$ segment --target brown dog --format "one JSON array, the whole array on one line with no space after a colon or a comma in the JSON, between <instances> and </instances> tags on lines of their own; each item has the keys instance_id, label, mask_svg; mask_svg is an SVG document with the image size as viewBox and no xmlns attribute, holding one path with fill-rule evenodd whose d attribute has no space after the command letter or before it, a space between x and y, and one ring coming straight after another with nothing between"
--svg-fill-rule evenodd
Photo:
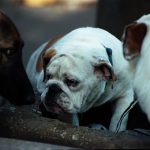
<instances>
[{"instance_id":1,"label":"brown dog","mask_svg":"<svg viewBox=\"0 0 150 150\"><path fill-rule=\"evenodd\" d=\"M0 12L0 96L4 97L14 104L22 105L23 104L30 104L34 102L34 93L31 85L24 69L22 61L22 52L23 42L15 26L9 18L2 12Z\"/></svg>"}]
</instances>

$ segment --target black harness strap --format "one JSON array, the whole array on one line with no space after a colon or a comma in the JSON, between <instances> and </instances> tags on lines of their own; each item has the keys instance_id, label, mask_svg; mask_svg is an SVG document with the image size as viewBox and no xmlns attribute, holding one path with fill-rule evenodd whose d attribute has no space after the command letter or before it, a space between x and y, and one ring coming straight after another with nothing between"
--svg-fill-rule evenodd
<instances>
[{"instance_id":1,"label":"black harness strap","mask_svg":"<svg viewBox=\"0 0 150 150\"><path fill-rule=\"evenodd\" d=\"M112 57L112 49L110 48L105 47L109 60L112 66L113 66Z\"/></svg>"}]
</instances>

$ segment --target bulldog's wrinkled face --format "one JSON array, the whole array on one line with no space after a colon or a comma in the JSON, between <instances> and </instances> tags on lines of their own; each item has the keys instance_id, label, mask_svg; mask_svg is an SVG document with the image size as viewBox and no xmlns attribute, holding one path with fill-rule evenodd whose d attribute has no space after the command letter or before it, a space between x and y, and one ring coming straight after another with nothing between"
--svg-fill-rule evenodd
<instances>
[{"instance_id":1,"label":"bulldog's wrinkled face","mask_svg":"<svg viewBox=\"0 0 150 150\"><path fill-rule=\"evenodd\" d=\"M44 91L41 96L42 103L43 103L47 111L57 114L62 113L60 112L65 112L74 114L75 113L84 112L91 108L100 96L104 91L105 85L107 79L112 77L111 71L112 71L108 64L102 62L100 66L93 66L93 64L85 57L75 54L77 55L67 54L58 54L60 55L55 55L48 64L45 70L45 81L46 87Z\"/></svg>"},{"instance_id":2,"label":"bulldog's wrinkled face","mask_svg":"<svg viewBox=\"0 0 150 150\"><path fill-rule=\"evenodd\" d=\"M42 95L42 100L44 103L47 109L57 113L62 110L69 113L75 113L79 112L84 111L85 104L87 100L88 97L91 97L92 91L90 90L96 89L94 90L99 89L98 85L99 81L98 80L94 74L94 72L93 68L91 64L85 60L76 57L76 61L73 56L69 55L63 55L53 60L52 61L48 66L46 70L46 76L45 80L47 88L45 90Z\"/></svg>"}]
</instances>

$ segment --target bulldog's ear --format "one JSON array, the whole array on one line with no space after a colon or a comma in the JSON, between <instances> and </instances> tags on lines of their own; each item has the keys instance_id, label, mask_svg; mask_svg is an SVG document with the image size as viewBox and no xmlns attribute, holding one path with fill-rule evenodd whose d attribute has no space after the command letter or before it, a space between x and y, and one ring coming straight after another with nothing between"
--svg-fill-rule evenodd
<instances>
[{"instance_id":1,"label":"bulldog's ear","mask_svg":"<svg viewBox=\"0 0 150 150\"><path fill-rule=\"evenodd\" d=\"M6 49L10 48L10 51L12 48L13 52L19 50L23 47L23 42L18 31L16 27L13 23L4 13L0 11L0 48L2 49Z\"/></svg>"},{"instance_id":2,"label":"bulldog's ear","mask_svg":"<svg viewBox=\"0 0 150 150\"><path fill-rule=\"evenodd\" d=\"M132 58L136 57L140 54L143 40L146 34L147 30L147 26L143 23L133 23L131 24L130 24L126 27L125 28L124 33L122 38L123 42L123 50L124 56L127 60L131 60Z\"/></svg>"},{"instance_id":3,"label":"bulldog's ear","mask_svg":"<svg viewBox=\"0 0 150 150\"><path fill-rule=\"evenodd\" d=\"M113 69L111 65L106 62L101 62L101 63L94 65L94 73L97 77L98 78L102 78L104 80L108 81L109 80L116 81L116 76Z\"/></svg>"},{"instance_id":4,"label":"bulldog's ear","mask_svg":"<svg viewBox=\"0 0 150 150\"><path fill-rule=\"evenodd\" d=\"M43 53L43 64L44 76L43 81L45 81L46 77L46 68L52 57L54 57L56 54L56 50L54 49L50 49L52 50L46 51Z\"/></svg>"}]
</instances>

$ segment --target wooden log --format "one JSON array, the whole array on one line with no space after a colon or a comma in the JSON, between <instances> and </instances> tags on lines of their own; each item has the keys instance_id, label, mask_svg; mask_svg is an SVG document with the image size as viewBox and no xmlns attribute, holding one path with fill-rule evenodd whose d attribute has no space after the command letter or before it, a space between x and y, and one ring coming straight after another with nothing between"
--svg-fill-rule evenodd
<instances>
[{"instance_id":1,"label":"wooden log","mask_svg":"<svg viewBox=\"0 0 150 150\"><path fill-rule=\"evenodd\" d=\"M92 129L85 127L79 127L73 126L70 124L64 123L60 121L43 117L38 114L34 113L31 106L22 106L24 107L19 107L15 109L10 108L4 109L0 109L0 136L3 137L21 139L40 142L47 143L63 145L81 148L90 149L102 149L123 148L127 149L128 148L134 148L138 149L145 148L150 148L150 135L145 134L138 132L129 130L127 131L121 132L117 134L107 131L100 131Z\"/></svg>"}]
</instances>

